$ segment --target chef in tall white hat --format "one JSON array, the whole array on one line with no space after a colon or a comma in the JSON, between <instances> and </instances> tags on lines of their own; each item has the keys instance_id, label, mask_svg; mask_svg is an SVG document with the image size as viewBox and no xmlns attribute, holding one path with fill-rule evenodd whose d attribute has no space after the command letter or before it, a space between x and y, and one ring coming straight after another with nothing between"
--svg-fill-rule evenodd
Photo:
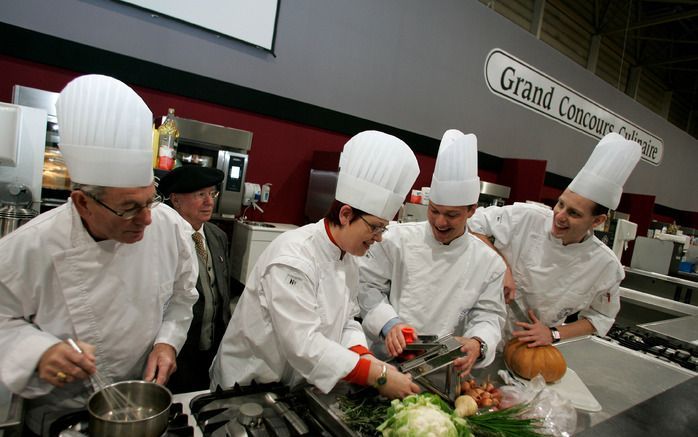
<instances>
[{"instance_id":1,"label":"chef in tall white hat","mask_svg":"<svg viewBox=\"0 0 698 437\"><path fill-rule=\"evenodd\" d=\"M151 113L140 97L129 87L116 79L99 75L86 75L71 81L60 94L57 105L61 137L60 145L73 183L73 191L65 204L41 215L0 240L0 263L10 267L0 271L0 300L3 310L0 315L0 381L13 392L28 399L27 426L35 433L44 433L52 417L69 409L84 407L91 390L86 378L97 370L108 381L144 379L164 384L175 368L175 354L185 340L196 292L197 266L190 237L184 233L186 224L173 209L160 205L153 183L152 160ZM82 354L69 347L66 339L74 339L82 348ZM18 265L16 260L31 260Z\"/></svg>"},{"instance_id":2,"label":"chef in tall white hat","mask_svg":"<svg viewBox=\"0 0 698 437\"><path fill-rule=\"evenodd\" d=\"M324 219L280 235L261 254L247 280L246 286L232 317L211 368L212 389L218 386L227 388L237 384L280 382L292 387L306 381L327 393L341 380L363 385L374 385L383 396L398 398L420 391L411 379L373 356L368 350L364 334L359 323L353 319L357 314L358 273L357 258L363 256L372 245L380 241L388 221L394 218L420 171L415 156L406 144L397 138L377 131L366 131L356 135L346 143L340 161L340 168L334 203Z\"/></svg>"},{"instance_id":3,"label":"chef in tall white hat","mask_svg":"<svg viewBox=\"0 0 698 437\"><path fill-rule=\"evenodd\" d=\"M391 224L380 242L371 247L367 256L360 260L360 279L361 287L359 297L364 330L374 343L373 349L377 356L396 356L403 352L410 333L442 336L453 333L462 343L463 357L457 358L455 364L466 375L473 366L482 368L493 361L496 345L500 342L505 313L505 308L501 290L505 264L499 256L479 239L468 233L466 223L476 210L480 189L480 182L477 172L477 140L474 134L465 135L458 130L448 130L444 135L439 149L432 181L426 222Z\"/></svg>"},{"instance_id":4,"label":"chef in tall white hat","mask_svg":"<svg viewBox=\"0 0 698 437\"><path fill-rule=\"evenodd\" d=\"M510 310L509 318L511 334L535 347L557 342L561 339L595 333L603 336L611 327L620 308L619 285L624 276L623 268L614 253L593 234L593 228L604 223L609 209L618 207L625 182L641 157L641 146L615 133L610 133L601 139L584 166L563 193L552 211L538 206L518 203L510 206L485 208L476 212L469 224L471 231L494 237L496 247L507 261L512 273L516 292L507 296L507 301L515 300L519 308L528 309L525 320L519 320ZM565 323L567 317L576 313L578 320Z\"/></svg>"}]
</instances>

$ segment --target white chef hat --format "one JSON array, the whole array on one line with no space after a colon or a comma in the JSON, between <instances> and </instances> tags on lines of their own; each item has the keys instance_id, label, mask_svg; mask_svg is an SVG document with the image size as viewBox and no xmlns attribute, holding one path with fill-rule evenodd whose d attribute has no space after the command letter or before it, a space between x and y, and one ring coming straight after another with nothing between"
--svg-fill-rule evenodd
<instances>
[{"instance_id":1,"label":"white chef hat","mask_svg":"<svg viewBox=\"0 0 698 437\"><path fill-rule=\"evenodd\" d=\"M623 185L641 157L641 147L637 142L631 141L616 133L609 133L600 140L584 166L570 184L568 188L572 191L610 209L616 209L621 199Z\"/></svg>"},{"instance_id":2,"label":"white chef hat","mask_svg":"<svg viewBox=\"0 0 698 437\"><path fill-rule=\"evenodd\" d=\"M72 181L82 184L112 187L140 187L149 185L153 181L152 158L152 113L140 97L127 85L113 78L101 75L85 75L72 80L61 92L56 105L60 134L60 147Z\"/></svg>"},{"instance_id":3,"label":"white chef hat","mask_svg":"<svg viewBox=\"0 0 698 437\"><path fill-rule=\"evenodd\" d=\"M477 174L477 137L473 134L465 134L456 130L447 130L443 137L439 149L431 184L430 199L434 204L448 206L462 206L476 204L478 200L480 191L480 180Z\"/></svg>"},{"instance_id":4,"label":"white chef hat","mask_svg":"<svg viewBox=\"0 0 698 437\"><path fill-rule=\"evenodd\" d=\"M354 136L345 144L340 160L340 168L335 197L339 201L388 221L393 219L413 185L419 172L419 168L415 155L403 141L393 136L377 131L364 131Z\"/></svg>"}]
</instances>

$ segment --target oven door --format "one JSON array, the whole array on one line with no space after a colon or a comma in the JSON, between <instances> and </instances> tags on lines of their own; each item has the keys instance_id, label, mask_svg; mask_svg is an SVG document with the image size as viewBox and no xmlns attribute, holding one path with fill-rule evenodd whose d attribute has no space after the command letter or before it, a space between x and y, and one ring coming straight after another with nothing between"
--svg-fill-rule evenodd
<instances>
[{"instance_id":1,"label":"oven door","mask_svg":"<svg viewBox=\"0 0 698 437\"><path fill-rule=\"evenodd\" d=\"M244 183L246 176L248 158L247 154L224 150L220 150L218 153L217 167L224 172L224 176L218 201L216 213L222 217L232 217L239 214L241 209Z\"/></svg>"}]
</instances>

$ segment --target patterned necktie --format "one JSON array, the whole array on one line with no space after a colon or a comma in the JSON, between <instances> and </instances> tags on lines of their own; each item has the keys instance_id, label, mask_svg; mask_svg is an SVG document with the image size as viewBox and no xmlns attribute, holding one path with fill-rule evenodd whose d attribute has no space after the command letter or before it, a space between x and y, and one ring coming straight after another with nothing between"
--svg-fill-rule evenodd
<instances>
[{"instance_id":1,"label":"patterned necktie","mask_svg":"<svg viewBox=\"0 0 698 437\"><path fill-rule=\"evenodd\" d=\"M194 241L197 254L204 263L205 265L207 261L207 252L203 241L203 237L199 232L195 232L191 235Z\"/></svg>"}]
</instances>

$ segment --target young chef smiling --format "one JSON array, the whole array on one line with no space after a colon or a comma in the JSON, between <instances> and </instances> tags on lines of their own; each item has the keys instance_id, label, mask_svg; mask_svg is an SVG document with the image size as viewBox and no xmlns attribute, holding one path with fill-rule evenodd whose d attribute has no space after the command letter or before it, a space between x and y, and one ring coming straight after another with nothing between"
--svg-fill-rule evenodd
<instances>
[{"instance_id":1,"label":"young chef smiling","mask_svg":"<svg viewBox=\"0 0 698 437\"><path fill-rule=\"evenodd\" d=\"M456 130L450 130L445 133L440 146L431 185L427 222L395 224L389 227L381 242L372 247L368 255L360 261L361 290L359 296L364 328L370 339L377 341L373 347L378 357L386 353L397 357L406 345L402 330L406 327L414 329L416 333L441 336L452 334L461 337L463 357L455 359L456 368L464 374L468 374L473 366L484 367L493 361L496 347L500 340L506 312L502 292L505 265L498 254L480 240L467 232L466 223L476 210L480 189L480 181L477 175L477 141L475 135L466 135Z\"/></svg>"},{"instance_id":2,"label":"young chef smiling","mask_svg":"<svg viewBox=\"0 0 698 437\"><path fill-rule=\"evenodd\" d=\"M362 385L374 385L382 395L391 398L401 398L420 390L409 377L373 357L368 351L365 336L359 323L353 319L359 313L356 301L358 290L358 268L356 258L364 255L372 244L380 241L386 225L396 214L417 177L419 170L415 156L406 144L395 137L377 131L365 131L347 141L342 154L334 204L324 220L281 234L271 243L256 262L222 341L211 369L212 388L256 383L281 382L292 387L306 381L327 393L342 379Z\"/></svg>"},{"instance_id":3,"label":"young chef smiling","mask_svg":"<svg viewBox=\"0 0 698 437\"><path fill-rule=\"evenodd\" d=\"M533 347L557 342L561 339L596 333L603 336L610 329L620 308L619 285L624 276L623 268L613 252L593 234L593 228L605 222L607 209L617 209L622 193L622 187L642 155L640 145L612 132L601 139L585 165L561 196L552 211L534 205L516 204L510 206L479 209L468 223L473 232L495 237L494 246L501 252L511 269L516 287L508 287L507 301L514 299L521 308L528 308L528 321L517 320L511 311L508 320L513 335ZM579 311L578 320L563 325L566 317Z\"/></svg>"},{"instance_id":4,"label":"young chef smiling","mask_svg":"<svg viewBox=\"0 0 698 437\"><path fill-rule=\"evenodd\" d=\"M25 424L35 433L45 432L52 415L64 414L70 409L83 408L92 390L86 378L97 369L107 381L145 379L164 384L175 369L175 354L185 340L197 294L195 288L197 273L191 237L183 232L189 226L173 209L160 205L153 186L151 112L134 90L115 79L98 75L87 75L73 80L62 90L57 103L57 115L61 130L60 146L74 186L69 202L37 217L0 240L0 265L16 267L0 270L0 351L0 381L14 393L28 399ZM78 339L86 354L75 352L65 340Z\"/></svg>"}]
</instances>

